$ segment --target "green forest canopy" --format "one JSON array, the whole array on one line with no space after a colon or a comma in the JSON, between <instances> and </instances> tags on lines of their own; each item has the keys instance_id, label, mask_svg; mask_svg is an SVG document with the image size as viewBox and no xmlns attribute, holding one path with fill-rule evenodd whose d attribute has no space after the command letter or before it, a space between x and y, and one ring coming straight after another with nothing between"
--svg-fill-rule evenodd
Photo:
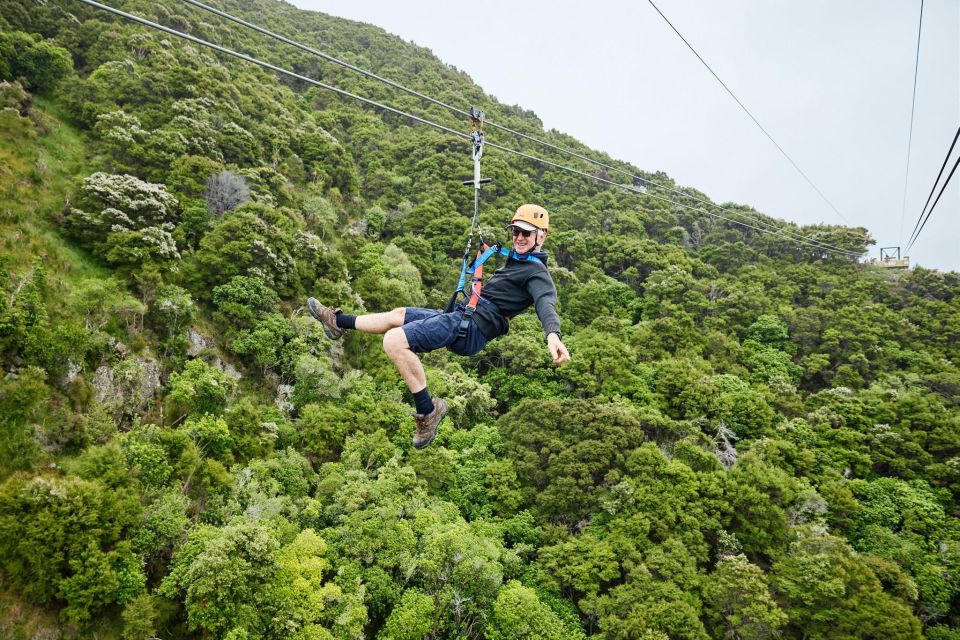
<instances>
[{"instance_id":1,"label":"green forest canopy","mask_svg":"<svg viewBox=\"0 0 960 640\"><path fill-rule=\"evenodd\" d=\"M920 269L894 274L659 200L493 151L486 154L480 219L491 236L522 201L543 203L555 222L548 244L572 363L553 368L533 314L514 319L511 331L474 359L437 351L424 358L431 390L451 403L451 416L433 447L415 452L405 389L374 338L357 334L332 344L299 309L306 294L358 311L443 303L452 288L471 208L469 148L463 140L126 22L72 0L8 0L0 4L0 243L0 579L0 635L24 639L42 633L111 638L672 638L960 638L960 369L960 275ZM707 196L592 151L520 108L500 104L429 52L378 29L264 0L226 0L217 6L449 103L483 108L492 120L677 189L681 205ZM114 6L455 128L468 128L452 113L173 0L126 0ZM803 228L761 215L764 223L860 253L873 242L865 230L823 225ZM508 146L593 172L528 141L510 139ZM727 210L761 216L747 206L726 204Z\"/></svg>"}]
</instances>

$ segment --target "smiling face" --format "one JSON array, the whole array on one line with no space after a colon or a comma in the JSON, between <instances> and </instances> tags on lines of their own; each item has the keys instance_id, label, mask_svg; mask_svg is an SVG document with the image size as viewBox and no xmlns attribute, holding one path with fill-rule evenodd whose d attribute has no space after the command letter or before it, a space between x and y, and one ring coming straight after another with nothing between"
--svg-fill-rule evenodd
<instances>
[{"instance_id":1,"label":"smiling face","mask_svg":"<svg viewBox=\"0 0 960 640\"><path fill-rule=\"evenodd\" d=\"M540 244L542 244L546 236L546 232L534 228L530 229L523 228L519 225L511 225L513 247L516 252L522 254L538 249Z\"/></svg>"}]
</instances>

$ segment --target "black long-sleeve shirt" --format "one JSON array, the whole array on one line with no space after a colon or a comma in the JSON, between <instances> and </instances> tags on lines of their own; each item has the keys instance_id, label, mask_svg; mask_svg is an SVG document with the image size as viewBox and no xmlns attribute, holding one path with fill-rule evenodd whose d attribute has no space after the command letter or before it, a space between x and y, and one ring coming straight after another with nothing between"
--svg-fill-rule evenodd
<instances>
[{"instance_id":1,"label":"black long-sleeve shirt","mask_svg":"<svg viewBox=\"0 0 960 640\"><path fill-rule=\"evenodd\" d=\"M509 329L509 319L521 313L533 305L546 334L555 332L560 334L560 320L556 310L557 292L546 265L546 254L539 253L535 254L542 262L509 258L482 287L482 298L496 306L479 304L474 315L477 324L484 336L491 339L507 333Z\"/></svg>"}]
</instances>

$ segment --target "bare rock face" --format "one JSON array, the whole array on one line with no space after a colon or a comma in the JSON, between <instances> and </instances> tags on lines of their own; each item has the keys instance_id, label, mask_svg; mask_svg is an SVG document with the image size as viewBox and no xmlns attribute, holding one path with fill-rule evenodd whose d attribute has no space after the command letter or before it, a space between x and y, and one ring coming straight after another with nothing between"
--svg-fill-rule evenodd
<instances>
[{"instance_id":1,"label":"bare rock face","mask_svg":"<svg viewBox=\"0 0 960 640\"><path fill-rule=\"evenodd\" d=\"M60 387L64 389L70 386L81 372L82 370L82 366L72 361L68 361L64 371L58 382Z\"/></svg>"},{"instance_id":2,"label":"bare rock face","mask_svg":"<svg viewBox=\"0 0 960 640\"><path fill-rule=\"evenodd\" d=\"M276 406L286 415L289 416L295 408L294 404L291 399L294 389L293 385L283 384L277 385L277 393L275 401Z\"/></svg>"},{"instance_id":3,"label":"bare rock face","mask_svg":"<svg viewBox=\"0 0 960 640\"><path fill-rule=\"evenodd\" d=\"M205 351L213 347L213 341L199 332L193 327L188 328L188 338L190 345L187 350L186 355L191 358L195 358Z\"/></svg>"},{"instance_id":4,"label":"bare rock face","mask_svg":"<svg viewBox=\"0 0 960 640\"><path fill-rule=\"evenodd\" d=\"M339 370L343 369L346 356L344 341L340 340L341 341L328 341L330 357L334 367Z\"/></svg>"},{"instance_id":5,"label":"bare rock face","mask_svg":"<svg viewBox=\"0 0 960 640\"><path fill-rule=\"evenodd\" d=\"M115 397L114 375L112 369L106 365L102 365L96 369L90 380L90 384L95 388L95 397L98 403L102 403Z\"/></svg>"},{"instance_id":6,"label":"bare rock face","mask_svg":"<svg viewBox=\"0 0 960 640\"><path fill-rule=\"evenodd\" d=\"M160 364L153 359L133 357L121 360L112 367L105 365L98 367L90 381L95 390L95 397L98 402L116 406L119 411L125 413L134 413L144 410L162 386L160 379Z\"/></svg>"},{"instance_id":7,"label":"bare rock face","mask_svg":"<svg viewBox=\"0 0 960 640\"><path fill-rule=\"evenodd\" d=\"M209 363L232 379L238 381L244 376L231 364L218 356L217 356Z\"/></svg>"}]
</instances>

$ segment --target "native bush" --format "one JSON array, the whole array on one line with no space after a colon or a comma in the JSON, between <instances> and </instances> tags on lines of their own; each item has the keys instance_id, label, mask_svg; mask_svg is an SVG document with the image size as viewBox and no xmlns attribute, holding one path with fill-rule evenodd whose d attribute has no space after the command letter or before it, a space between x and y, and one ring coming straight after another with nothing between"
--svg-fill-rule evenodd
<instances>
[{"instance_id":1,"label":"native bush","mask_svg":"<svg viewBox=\"0 0 960 640\"><path fill-rule=\"evenodd\" d=\"M73 70L73 61L69 51L52 43L19 31L0 32L0 80L15 80L22 77L26 80L28 88L36 89L44 92L53 89L59 81L68 76Z\"/></svg>"},{"instance_id":2,"label":"native bush","mask_svg":"<svg viewBox=\"0 0 960 640\"><path fill-rule=\"evenodd\" d=\"M78 207L69 209L65 217L68 228L97 254L116 265L142 265L148 262L162 264L179 259L180 255L171 233L179 215L179 204L163 185L144 182L130 175L116 175L97 172L84 180L78 196Z\"/></svg>"}]
</instances>

